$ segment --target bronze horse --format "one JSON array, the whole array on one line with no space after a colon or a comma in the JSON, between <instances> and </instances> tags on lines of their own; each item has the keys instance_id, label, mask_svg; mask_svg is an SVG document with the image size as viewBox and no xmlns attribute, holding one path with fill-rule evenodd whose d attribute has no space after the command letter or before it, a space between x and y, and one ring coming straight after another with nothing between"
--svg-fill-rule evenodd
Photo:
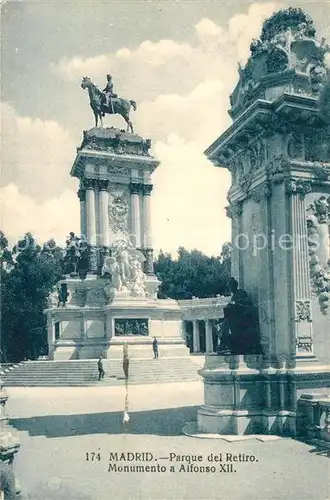
<instances>
[{"instance_id":1,"label":"bronze horse","mask_svg":"<svg viewBox=\"0 0 330 500\"><path fill-rule=\"evenodd\" d=\"M88 90L90 101L90 105L93 111L95 119L95 126L98 127L98 120L100 119L101 126L103 126L102 114L106 113L109 114L117 114L121 115L124 119L127 125L127 131L131 131L133 134L133 125L129 117L131 106L135 112L137 108L136 102L132 100L128 100L120 98L111 98L108 108L105 104L104 94L97 86L93 84L89 77L83 77L81 87Z\"/></svg>"}]
</instances>

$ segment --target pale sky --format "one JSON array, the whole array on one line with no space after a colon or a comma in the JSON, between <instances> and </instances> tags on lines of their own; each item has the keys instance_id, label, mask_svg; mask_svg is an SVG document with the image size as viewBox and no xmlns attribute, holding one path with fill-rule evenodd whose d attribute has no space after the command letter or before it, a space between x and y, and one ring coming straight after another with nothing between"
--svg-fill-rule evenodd
<instances>
[{"instance_id":1,"label":"pale sky","mask_svg":"<svg viewBox=\"0 0 330 500\"><path fill-rule=\"evenodd\" d=\"M230 221L225 217L226 195L229 185L229 176L226 170L213 167L202 153L230 124L228 114L229 96L237 80L237 61L246 62L251 40L259 36L263 21L282 6L300 6L313 17L319 37L330 38L330 3L306 1L285 3L271 2L186 0L174 1L54 1L8 2L2 5L2 69L1 104L2 126L1 226L12 243L27 231L33 232L41 242L53 237L62 244L70 230L79 232L79 203L76 193L78 180L70 178L69 173L84 130L94 126L87 95L80 89L81 77L88 75L99 86L104 86L106 73L112 72L116 92L121 96L138 101L138 109L132 117L137 133L152 140L152 151L161 164L153 176L152 219L155 249L173 252L181 245L189 249L197 248L210 255L219 255L223 241L230 239ZM122 119L107 116L104 125L125 128Z\"/></svg>"}]
</instances>

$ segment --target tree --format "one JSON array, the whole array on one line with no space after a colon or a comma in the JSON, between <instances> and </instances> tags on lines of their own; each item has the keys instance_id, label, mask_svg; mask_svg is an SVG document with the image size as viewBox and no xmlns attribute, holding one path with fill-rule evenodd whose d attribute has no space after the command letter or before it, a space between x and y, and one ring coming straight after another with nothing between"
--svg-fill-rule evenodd
<instances>
[{"instance_id":1,"label":"tree","mask_svg":"<svg viewBox=\"0 0 330 500\"><path fill-rule=\"evenodd\" d=\"M177 259L173 259L170 254L166 254L161 251L155 263L155 270L157 275L162 282L159 291L159 298L188 299L192 298L193 296L201 298L214 296L218 294L224 295L229 293L230 263L228 267L228 258L224 260L214 257L209 257L197 250L188 251L181 246L178 250L178 255Z\"/></svg>"},{"instance_id":2,"label":"tree","mask_svg":"<svg viewBox=\"0 0 330 500\"><path fill-rule=\"evenodd\" d=\"M47 298L50 290L62 275L62 270L60 262L56 257L54 248L46 245L42 248L36 244L33 234L27 233L13 248L10 256L12 264L8 272L1 265L2 273L1 291L2 301L1 330L1 350L6 361L19 361L25 358L36 359L39 355L47 353L47 340L46 319L43 312L47 305Z\"/></svg>"}]
</instances>

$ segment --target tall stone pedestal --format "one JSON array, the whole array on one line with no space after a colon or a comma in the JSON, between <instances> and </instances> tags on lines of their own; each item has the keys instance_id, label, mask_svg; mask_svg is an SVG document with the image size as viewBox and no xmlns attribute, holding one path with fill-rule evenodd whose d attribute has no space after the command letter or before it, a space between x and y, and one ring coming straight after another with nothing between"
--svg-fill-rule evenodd
<instances>
[{"instance_id":1,"label":"tall stone pedestal","mask_svg":"<svg viewBox=\"0 0 330 500\"><path fill-rule=\"evenodd\" d=\"M48 332L49 358L55 360L82 359L96 358L101 355L105 358L122 358L122 346L125 341L130 347L130 357L141 358L149 358L152 354L152 345L153 337L157 337L163 357L187 356L189 353L182 335L182 311L175 300L159 300L151 296L137 297L132 296L127 290L117 291L111 287L111 279L88 275L87 279L69 278L62 280L59 284L65 283L68 291L68 298L64 307L55 305L45 311L48 319Z\"/></svg>"},{"instance_id":2,"label":"tall stone pedestal","mask_svg":"<svg viewBox=\"0 0 330 500\"><path fill-rule=\"evenodd\" d=\"M121 359L123 342L130 344L130 357L151 357L153 337L157 337L163 356L185 356L189 354L181 330L181 311L177 303L171 300L157 300L157 291L160 283L154 272L151 221L151 175L159 163L149 153L151 142L135 134L129 134L113 128L94 128L84 132L82 143L77 152L71 175L78 178L81 219L81 239L72 234L68 241L67 256L74 271L59 282L49 298L49 306L47 310L49 357L55 360L96 358L100 356ZM83 259L74 260L84 245L88 248Z\"/></svg>"},{"instance_id":3,"label":"tall stone pedestal","mask_svg":"<svg viewBox=\"0 0 330 500\"><path fill-rule=\"evenodd\" d=\"M278 369L264 366L263 356L227 356L207 355L203 369L199 371L204 380L204 404L198 411L197 419L199 432L217 434L275 434L295 436L299 414L297 410L297 402L301 394L317 390L318 393L329 394L330 380L330 366L322 366L316 363L312 368L309 363L298 364L295 368L288 369L284 367Z\"/></svg>"},{"instance_id":4,"label":"tall stone pedestal","mask_svg":"<svg viewBox=\"0 0 330 500\"><path fill-rule=\"evenodd\" d=\"M330 293L330 129L318 113L318 97L327 73L324 58L330 47L317 41L312 20L299 9L288 9L277 13L264 23L260 39L251 43L251 55L245 67L240 69L239 81L230 98L233 123L206 151L206 155L216 166L228 168L232 177L232 184L228 193L229 204L227 212L232 221L232 275L249 295L258 310L262 349L262 367L257 370L247 362L248 368L241 364L236 370L224 366L224 360L216 359L217 367L210 370L207 362L201 373L204 378L206 406L199 413L199 424L206 431L249 432L259 426L265 432L271 427L269 418L281 422L283 412L294 411L294 400L304 386L309 391L329 386L330 346ZM290 430L294 414L286 416ZM267 417L269 411L275 412L272 417ZM246 417L240 411L248 411Z\"/></svg>"}]
</instances>

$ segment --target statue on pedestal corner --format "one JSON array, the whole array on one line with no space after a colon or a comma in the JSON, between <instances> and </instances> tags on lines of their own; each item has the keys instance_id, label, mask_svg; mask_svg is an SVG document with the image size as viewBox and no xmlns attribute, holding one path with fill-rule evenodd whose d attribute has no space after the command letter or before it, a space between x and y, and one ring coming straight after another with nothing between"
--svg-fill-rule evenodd
<instances>
[{"instance_id":1,"label":"statue on pedestal corner","mask_svg":"<svg viewBox=\"0 0 330 500\"><path fill-rule=\"evenodd\" d=\"M257 313L252 301L245 290L238 288L238 283L233 277L230 282L232 295L230 303L224 307L224 319L219 334L219 343L218 354L230 354L234 355L253 354L257 354L261 353L260 337L259 332L259 323Z\"/></svg>"}]
</instances>

